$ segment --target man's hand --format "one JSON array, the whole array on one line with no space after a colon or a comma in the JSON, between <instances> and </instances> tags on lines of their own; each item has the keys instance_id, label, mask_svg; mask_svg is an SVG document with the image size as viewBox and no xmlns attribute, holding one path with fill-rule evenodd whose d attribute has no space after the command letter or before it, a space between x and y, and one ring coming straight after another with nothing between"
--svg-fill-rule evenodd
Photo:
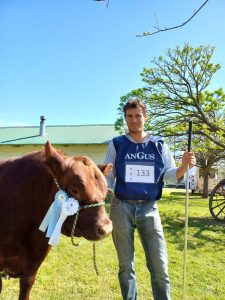
<instances>
[{"instance_id":1,"label":"man's hand","mask_svg":"<svg viewBox=\"0 0 225 300\"><path fill-rule=\"evenodd\" d=\"M189 165L190 168L196 165L196 159L194 153L190 152L186 152L188 151L184 152L183 156L182 157L182 165L187 167Z\"/></svg>"},{"instance_id":2,"label":"man's hand","mask_svg":"<svg viewBox=\"0 0 225 300\"><path fill-rule=\"evenodd\" d=\"M176 176L178 180L182 177L183 177L186 171L187 171L188 166L188 164L190 168L196 165L196 159L194 153L190 152L186 152L188 151L184 152L183 156L182 157L182 163L181 165L177 170Z\"/></svg>"}]
</instances>

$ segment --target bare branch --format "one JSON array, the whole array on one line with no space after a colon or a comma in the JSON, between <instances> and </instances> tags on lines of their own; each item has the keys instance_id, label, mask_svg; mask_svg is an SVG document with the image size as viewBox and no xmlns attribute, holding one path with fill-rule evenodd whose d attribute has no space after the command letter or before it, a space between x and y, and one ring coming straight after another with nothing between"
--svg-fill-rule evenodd
<instances>
[{"instance_id":1,"label":"bare branch","mask_svg":"<svg viewBox=\"0 0 225 300\"><path fill-rule=\"evenodd\" d=\"M215 139L211 136L205 132L200 130L196 131L195 133L206 137L210 140L217 145L221 147L221 149L224 149L224 143L222 143L216 139Z\"/></svg>"},{"instance_id":2,"label":"bare branch","mask_svg":"<svg viewBox=\"0 0 225 300\"><path fill-rule=\"evenodd\" d=\"M94 0L92 1L100 2L104 2L106 0ZM107 9L109 5L109 0L108 0L106 5Z\"/></svg>"},{"instance_id":3,"label":"bare branch","mask_svg":"<svg viewBox=\"0 0 225 300\"><path fill-rule=\"evenodd\" d=\"M181 24L176 26L166 28L166 27L163 29L158 28L158 24L156 28L157 28L157 30L152 32L145 32L141 34L136 34L136 37L140 37L152 35L157 34L157 33L166 31L176 29L181 27L185 25L192 20L197 13L204 7L209 0L207 0L197 9L199 10L195 11L193 15L187 20Z\"/></svg>"}]
</instances>

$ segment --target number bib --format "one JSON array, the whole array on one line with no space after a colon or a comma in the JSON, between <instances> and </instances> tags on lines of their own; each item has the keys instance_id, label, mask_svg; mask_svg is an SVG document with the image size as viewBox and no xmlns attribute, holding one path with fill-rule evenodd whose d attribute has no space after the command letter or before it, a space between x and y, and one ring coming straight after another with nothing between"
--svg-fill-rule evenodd
<instances>
[{"instance_id":1,"label":"number bib","mask_svg":"<svg viewBox=\"0 0 225 300\"><path fill-rule=\"evenodd\" d=\"M113 139L113 143L115 148L116 154L115 164L116 178L115 193L116 197L122 200L139 200L154 201L160 199L162 191L163 183L164 164L162 154L163 141L160 139L152 137L147 140L143 143L135 143L130 140L124 135Z\"/></svg>"},{"instance_id":2,"label":"number bib","mask_svg":"<svg viewBox=\"0 0 225 300\"><path fill-rule=\"evenodd\" d=\"M143 163L145 162L132 163L128 162L130 163L126 163L125 168L125 182L130 183L130 182L139 183L155 183L155 164L153 163Z\"/></svg>"}]
</instances>

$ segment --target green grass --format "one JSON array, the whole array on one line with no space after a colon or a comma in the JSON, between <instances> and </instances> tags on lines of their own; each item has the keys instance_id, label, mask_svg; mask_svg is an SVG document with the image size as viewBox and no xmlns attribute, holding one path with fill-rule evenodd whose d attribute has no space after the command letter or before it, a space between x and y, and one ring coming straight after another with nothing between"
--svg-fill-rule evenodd
<instances>
[{"instance_id":1,"label":"green grass","mask_svg":"<svg viewBox=\"0 0 225 300\"><path fill-rule=\"evenodd\" d=\"M92 259L92 243L87 242L79 247L74 247L69 238L62 237L57 248L52 249L39 270L35 284L31 292L31 300L62 300L66 299L87 300L117 300L121 299L119 286L117 278L117 259L116 254L111 237L97 243L96 246L97 263L100 275L96 276ZM216 222L210 215L208 207L208 199L203 199L198 195L189 195L189 202L188 254L187 263L187 294L186 299L191 300L225 300L225 226ZM169 261L169 268L171 283L172 300L182 300L182 292L183 260L184 236L184 214L185 190L164 189L163 198L159 202L159 207L168 249ZM139 300L152 299L150 288L150 283L149 274L145 266L145 258L137 235L135 244L136 248L136 266ZM0 299L9 300L17 300L18 290L18 280L12 279L7 281L3 279L3 289Z\"/></svg>"}]
</instances>

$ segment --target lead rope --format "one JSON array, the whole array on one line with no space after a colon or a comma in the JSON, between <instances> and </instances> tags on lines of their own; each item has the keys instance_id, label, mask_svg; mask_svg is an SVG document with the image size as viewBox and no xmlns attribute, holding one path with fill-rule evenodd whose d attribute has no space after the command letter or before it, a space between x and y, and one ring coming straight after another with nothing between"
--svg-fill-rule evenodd
<instances>
[{"instance_id":1,"label":"lead rope","mask_svg":"<svg viewBox=\"0 0 225 300\"><path fill-rule=\"evenodd\" d=\"M71 235L71 241L74 246L79 246L83 243L82 242L78 243L75 243L74 240L74 234L76 225L78 220L79 214L79 209L76 214L72 228Z\"/></svg>"},{"instance_id":2,"label":"lead rope","mask_svg":"<svg viewBox=\"0 0 225 300\"><path fill-rule=\"evenodd\" d=\"M93 262L95 270L97 275L99 275L99 273L96 260L96 244L97 243L93 242Z\"/></svg>"},{"instance_id":3,"label":"lead rope","mask_svg":"<svg viewBox=\"0 0 225 300\"><path fill-rule=\"evenodd\" d=\"M77 212L76 214L72 228L71 235L71 241L74 246L79 246L85 242L87 240L84 240L79 243L74 242L74 234L76 226L78 220L79 214L80 209L84 209L92 207L97 207L105 204L105 202L100 202L102 203L98 203L89 205L81 206ZM96 272L97 275L99 275L99 273L96 260L96 245L94 241L93 243L93 260L94 268Z\"/></svg>"},{"instance_id":4,"label":"lead rope","mask_svg":"<svg viewBox=\"0 0 225 300\"><path fill-rule=\"evenodd\" d=\"M75 217L71 232L71 241L73 245L77 247L78 246L82 245L86 240L84 240L79 243L75 243L73 238L76 226L78 220L79 214L80 209L84 209L93 207L97 207L103 205L105 205L105 203L104 201L100 203L97 203L89 205L80 206L75 216ZM97 275L99 275L99 274L96 261L96 246L94 241L93 244L93 262L95 270ZM60 190L61 190L59 185L56 179L57 178L53 178L56 185L59 191Z\"/></svg>"}]
</instances>

